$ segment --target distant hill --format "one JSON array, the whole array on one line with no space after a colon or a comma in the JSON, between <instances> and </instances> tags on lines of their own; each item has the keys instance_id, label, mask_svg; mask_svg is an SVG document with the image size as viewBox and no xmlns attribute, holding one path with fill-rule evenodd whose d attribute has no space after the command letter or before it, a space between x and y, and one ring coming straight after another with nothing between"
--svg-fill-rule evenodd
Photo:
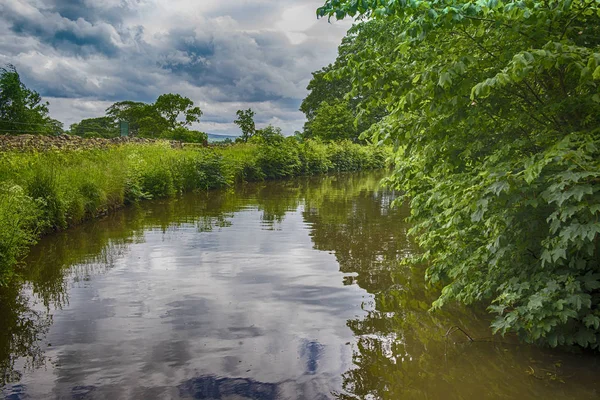
<instances>
[{"instance_id":1,"label":"distant hill","mask_svg":"<svg viewBox=\"0 0 600 400\"><path fill-rule=\"evenodd\" d=\"M223 135L208 133L208 142L216 142L223 141L228 138L234 142L237 137L238 136L227 135Z\"/></svg>"}]
</instances>

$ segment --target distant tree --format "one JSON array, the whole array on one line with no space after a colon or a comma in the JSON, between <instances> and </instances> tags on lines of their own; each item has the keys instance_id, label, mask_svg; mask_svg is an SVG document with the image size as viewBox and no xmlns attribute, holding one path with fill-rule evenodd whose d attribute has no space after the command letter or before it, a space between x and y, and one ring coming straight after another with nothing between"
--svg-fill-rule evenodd
<instances>
[{"instance_id":1,"label":"distant tree","mask_svg":"<svg viewBox=\"0 0 600 400\"><path fill-rule=\"evenodd\" d=\"M161 134L164 130L168 129L168 123L154 108L152 104L130 101L122 101L112 104L106 111L106 115L112 119L115 124L121 121L128 121L131 136L155 137Z\"/></svg>"},{"instance_id":2,"label":"distant tree","mask_svg":"<svg viewBox=\"0 0 600 400\"><path fill-rule=\"evenodd\" d=\"M179 126L188 126L195 122L199 122L200 118L203 113L199 107L194 107L194 102L190 99L177 94L173 94L172 93L160 95L154 104L155 109L169 124L169 128L173 129ZM181 115L185 119L182 121L177 120Z\"/></svg>"},{"instance_id":3,"label":"distant tree","mask_svg":"<svg viewBox=\"0 0 600 400\"><path fill-rule=\"evenodd\" d=\"M245 142L256 133L255 123L254 120L255 112L250 109L244 110L237 110L236 114L238 118L233 122L239 126L242 131L242 135L240 138L241 141Z\"/></svg>"},{"instance_id":4,"label":"distant tree","mask_svg":"<svg viewBox=\"0 0 600 400\"><path fill-rule=\"evenodd\" d=\"M110 138L119 136L120 132L119 129L113 118L108 117L101 117L97 118L84 119L78 123L75 123L70 126L69 132L70 134L84 137L91 137Z\"/></svg>"},{"instance_id":5,"label":"distant tree","mask_svg":"<svg viewBox=\"0 0 600 400\"><path fill-rule=\"evenodd\" d=\"M192 100L177 94L163 94L152 104L130 101L123 101L115 103L106 110L107 115L115 124L119 121L129 121L130 132L133 136L150 137L155 137L164 136L165 131L171 131L181 127L186 127L195 122L199 122L202 112L199 107L195 107Z\"/></svg>"},{"instance_id":6,"label":"distant tree","mask_svg":"<svg viewBox=\"0 0 600 400\"><path fill-rule=\"evenodd\" d=\"M0 133L14 135L23 133L38 134L54 134L61 133L63 129L62 123L49 117L48 103L42 101L41 96L36 92L27 88L21 81L19 75L14 66L10 65L0 68Z\"/></svg>"}]
</instances>

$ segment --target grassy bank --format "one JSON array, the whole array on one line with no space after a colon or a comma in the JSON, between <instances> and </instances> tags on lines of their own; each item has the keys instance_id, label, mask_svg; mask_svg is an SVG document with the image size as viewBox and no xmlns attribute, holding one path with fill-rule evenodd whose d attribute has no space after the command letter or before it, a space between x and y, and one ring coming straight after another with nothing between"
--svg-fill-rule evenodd
<instances>
[{"instance_id":1,"label":"grassy bank","mask_svg":"<svg viewBox=\"0 0 600 400\"><path fill-rule=\"evenodd\" d=\"M326 144L314 141L299 143L292 139L283 139L274 143L247 144L220 148L174 149L167 143L141 144L127 144L106 149L99 149L39 152L0 152L0 285L15 276L19 261L38 237L53 231L60 230L106 213L119 207L146 199L170 197L186 191L200 191L229 186L242 182L284 178L301 175L310 175L338 171L353 171L385 167L386 150L357 145L347 142Z\"/></svg>"}]
</instances>

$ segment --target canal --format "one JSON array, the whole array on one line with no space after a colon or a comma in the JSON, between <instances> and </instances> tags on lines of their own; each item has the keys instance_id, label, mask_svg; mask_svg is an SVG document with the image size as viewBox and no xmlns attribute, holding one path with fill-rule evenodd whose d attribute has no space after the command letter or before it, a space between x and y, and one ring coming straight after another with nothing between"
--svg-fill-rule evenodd
<instances>
[{"instance_id":1,"label":"canal","mask_svg":"<svg viewBox=\"0 0 600 400\"><path fill-rule=\"evenodd\" d=\"M600 363L597 357L519 345L514 337L490 337L489 318L484 310L449 307L441 312L428 312L436 290L425 286L423 269L403 265L401 261L418 250L407 237L407 207L390 207L395 194L379 186L382 173L336 175L243 185L233 190L185 195L173 200L145 202L83 225L42 239L26 260L25 282L0 289L0 368L3 397L11 399L39 398L100 399L528 399L595 399L600 397ZM455 325L477 340L472 343Z\"/></svg>"}]
</instances>

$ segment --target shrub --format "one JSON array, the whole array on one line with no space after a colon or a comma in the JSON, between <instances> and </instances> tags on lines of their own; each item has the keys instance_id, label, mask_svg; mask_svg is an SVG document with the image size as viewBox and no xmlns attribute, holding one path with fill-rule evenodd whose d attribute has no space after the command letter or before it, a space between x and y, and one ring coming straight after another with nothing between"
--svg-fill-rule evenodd
<instances>
[{"instance_id":1,"label":"shrub","mask_svg":"<svg viewBox=\"0 0 600 400\"><path fill-rule=\"evenodd\" d=\"M169 168L162 165L153 165L147 170L143 172L140 178L141 190L153 197L169 197L174 196L176 192L174 184L173 177Z\"/></svg>"},{"instance_id":2,"label":"shrub","mask_svg":"<svg viewBox=\"0 0 600 400\"><path fill-rule=\"evenodd\" d=\"M282 138L271 140L269 143L259 147L257 161L258 166L260 167L266 179L273 179L290 177L298 174L301 169L301 165L297 142L292 138Z\"/></svg>"},{"instance_id":3,"label":"shrub","mask_svg":"<svg viewBox=\"0 0 600 400\"><path fill-rule=\"evenodd\" d=\"M306 175L313 175L327 172L333 168L333 164L328 156L327 148L322 142L314 140L309 140L302 143L299 147L299 154L301 166L301 172Z\"/></svg>"},{"instance_id":4,"label":"shrub","mask_svg":"<svg viewBox=\"0 0 600 400\"><path fill-rule=\"evenodd\" d=\"M178 127L164 132L159 136L163 139L170 140L175 140L180 141L186 143L200 143L205 144L208 140L208 135L203 132L193 130L189 130L183 127Z\"/></svg>"},{"instance_id":5,"label":"shrub","mask_svg":"<svg viewBox=\"0 0 600 400\"><path fill-rule=\"evenodd\" d=\"M28 246L34 243L36 238L35 226L41 213L39 204L29 197L21 186L5 183L0 186L0 286L2 286L13 273L13 267L25 252Z\"/></svg>"},{"instance_id":6,"label":"shrub","mask_svg":"<svg viewBox=\"0 0 600 400\"><path fill-rule=\"evenodd\" d=\"M44 169L39 167L33 175L27 187L27 192L30 197L42 204L42 211L40 226L49 229L61 229L66 227L66 208L59 192L58 181L53 169Z\"/></svg>"}]
</instances>

